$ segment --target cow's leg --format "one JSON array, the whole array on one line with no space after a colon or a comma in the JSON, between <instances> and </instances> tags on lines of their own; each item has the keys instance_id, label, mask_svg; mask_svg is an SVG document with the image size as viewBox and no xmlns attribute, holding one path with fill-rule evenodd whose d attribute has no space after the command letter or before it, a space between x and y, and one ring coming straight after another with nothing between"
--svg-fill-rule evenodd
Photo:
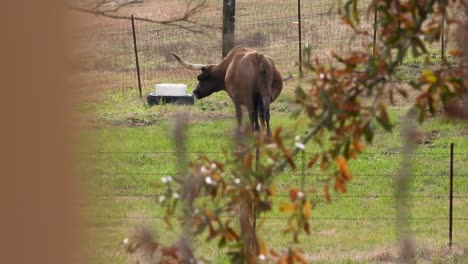
<instances>
[{"instance_id":1,"label":"cow's leg","mask_svg":"<svg viewBox=\"0 0 468 264\"><path fill-rule=\"evenodd\" d=\"M266 123L267 131L267 136L271 136L270 123L270 113L269 106L270 102L269 97L264 97L262 98L263 112L264 118Z\"/></svg>"},{"instance_id":2,"label":"cow's leg","mask_svg":"<svg viewBox=\"0 0 468 264\"><path fill-rule=\"evenodd\" d=\"M238 127L241 127L242 123L242 110L240 105L236 104L235 105L236 115L237 123Z\"/></svg>"},{"instance_id":3,"label":"cow's leg","mask_svg":"<svg viewBox=\"0 0 468 264\"><path fill-rule=\"evenodd\" d=\"M258 119L261 112L260 113L261 105L261 98L258 96L256 96L254 100L254 103L253 124L254 131L260 131L260 125Z\"/></svg>"},{"instance_id":4,"label":"cow's leg","mask_svg":"<svg viewBox=\"0 0 468 264\"><path fill-rule=\"evenodd\" d=\"M240 132L242 125L242 109L240 104L235 104L236 115L237 123L237 132Z\"/></svg>"},{"instance_id":5,"label":"cow's leg","mask_svg":"<svg viewBox=\"0 0 468 264\"><path fill-rule=\"evenodd\" d=\"M246 106L249 117L250 123L250 128L252 132L254 132L256 128L255 123L257 112L255 110L254 104L250 104L246 105Z\"/></svg>"},{"instance_id":6,"label":"cow's leg","mask_svg":"<svg viewBox=\"0 0 468 264\"><path fill-rule=\"evenodd\" d=\"M260 99L259 108L259 115L261 126L261 130L264 131L265 129L266 124L265 123L265 113L262 101Z\"/></svg>"}]
</instances>

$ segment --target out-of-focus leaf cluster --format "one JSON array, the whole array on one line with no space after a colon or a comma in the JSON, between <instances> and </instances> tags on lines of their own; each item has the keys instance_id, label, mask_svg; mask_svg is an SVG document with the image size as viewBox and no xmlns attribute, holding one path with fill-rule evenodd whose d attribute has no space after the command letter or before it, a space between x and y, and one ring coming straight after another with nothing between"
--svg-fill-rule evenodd
<instances>
[{"instance_id":1,"label":"out-of-focus leaf cluster","mask_svg":"<svg viewBox=\"0 0 468 264\"><path fill-rule=\"evenodd\" d=\"M293 242L298 242L300 233L309 233L313 202L307 198L311 191L291 186L289 190L289 201L274 206L273 199L276 192L275 184L276 176L287 167L296 170L294 156L309 147L311 154L307 163L308 170L317 168L330 176L323 186L324 200L331 201L330 190L342 193L347 192L347 184L353 177L348 165L351 159L355 159L374 138L376 127L380 126L390 133L394 125L388 114L388 103L394 103L394 93L408 98L408 92L397 85L392 85L392 76L402 60L410 50L415 57L428 52L424 43L438 40L444 29L441 24L444 19L453 24L460 23L452 18L447 18L447 5L452 4L465 8L463 1L431 0L418 1L374 0L369 7L368 16L377 10L377 40L375 52L371 48L342 55L332 53L333 63L324 63L317 58L312 58L310 51L306 49L303 68L309 77L295 90L296 101L300 108L297 129L309 130L303 138L279 128L274 129L272 138L246 131L240 133L233 148L228 154L226 163L203 157L191 163L189 178L194 187L192 193L181 194L184 179L163 179L167 186L166 193L159 200L165 206L168 218L174 214L180 198L190 201L194 234L207 234L207 240L217 240L220 247L228 247L232 263L254 263L259 260L272 261L279 263L306 263L301 251L292 247L282 254L275 252L256 233L256 216L268 212L278 205L279 210L289 216L284 230L285 234L292 234ZM420 122L430 114L434 114L467 90L461 65L453 66L444 63L439 70L425 69L418 81L411 83L412 87L421 92L415 99L415 109L419 111ZM342 20L359 34L372 35L360 29L360 15L357 0L347 0L341 10ZM452 51L452 56L463 56L462 51ZM173 183L180 183L179 188Z\"/></svg>"}]
</instances>

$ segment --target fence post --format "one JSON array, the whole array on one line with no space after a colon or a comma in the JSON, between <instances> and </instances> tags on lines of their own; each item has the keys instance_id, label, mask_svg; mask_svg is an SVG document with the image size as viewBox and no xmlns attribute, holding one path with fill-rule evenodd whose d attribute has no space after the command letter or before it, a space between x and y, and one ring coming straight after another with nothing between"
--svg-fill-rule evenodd
<instances>
[{"instance_id":1,"label":"fence post","mask_svg":"<svg viewBox=\"0 0 468 264\"><path fill-rule=\"evenodd\" d=\"M223 17L222 40L222 57L224 58L234 46L235 38L235 8L236 0L223 0Z\"/></svg>"},{"instance_id":2,"label":"fence post","mask_svg":"<svg viewBox=\"0 0 468 264\"><path fill-rule=\"evenodd\" d=\"M299 73L302 77L302 29L301 24L302 26L301 19L301 1L299 0L297 1L298 7L298 35L299 45L298 43L299 49Z\"/></svg>"},{"instance_id":3,"label":"fence post","mask_svg":"<svg viewBox=\"0 0 468 264\"><path fill-rule=\"evenodd\" d=\"M452 240L453 220L453 175L454 177L453 169L454 143L451 143L450 146L450 188L449 193L450 191L449 198L449 248L453 247L452 246Z\"/></svg>"},{"instance_id":4,"label":"fence post","mask_svg":"<svg viewBox=\"0 0 468 264\"><path fill-rule=\"evenodd\" d=\"M137 72L138 84L140 98L142 98L142 97L141 78L140 77L140 70L138 56L137 42L136 37L136 33L134 20L134 16L132 14L131 16L132 29L133 35L134 53L135 53L136 67Z\"/></svg>"},{"instance_id":5,"label":"fence post","mask_svg":"<svg viewBox=\"0 0 468 264\"><path fill-rule=\"evenodd\" d=\"M373 55L375 55L376 41L377 22L377 8L375 5L374 10L374 18L373 35Z\"/></svg>"}]
</instances>

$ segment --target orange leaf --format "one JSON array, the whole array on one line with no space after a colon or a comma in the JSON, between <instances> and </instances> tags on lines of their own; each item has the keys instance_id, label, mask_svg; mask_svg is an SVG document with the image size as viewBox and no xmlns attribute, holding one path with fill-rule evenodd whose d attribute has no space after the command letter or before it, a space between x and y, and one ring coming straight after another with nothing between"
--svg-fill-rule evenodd
<instances>
[{"instance_id":1,"label":"orange leaf","mask_svg":"<svg viewBox=\"0 0 468 264\"><path fill-rule=\"evenodd\" d=\"M277 263L280 264L286 264L287 262L287 256L282 256Z\"/></svg>"},{"instance_id":2,"label":"orange leaf","mask_svg":"<svg viewBox=\"0 0 468 264\"><path fill-rule=\"evenodd\" d=\"M211 162L215 164L217 168L219 168L220 171L224 171L224 164L220 162L216 161Z\"/></svg>"},{"instance_id":3,"label":"orange leaf","mask_svg":"<svg viewBox=\"0 0 468 264\"><path fill-rule=\"evenodd\" d=\"M292 201L296 201L298 197L299 190L295 189L290 189L289 192L289 196Z\"/></svg>"},{"instance_id":4,"label":"orange leaf","mask_svg":"<svg viewBox=\"0 0 468 264\"><path fill-rule=\"evenodd\" d=\"M396 87L397 91L405 98L409 97L408 96L408 93L407 92L403 87L397 86Z\"/></svg>"},{"instance_id":5,"label":"orange leaf","mask_svg":"<svg viewBox=\"0 0 468 264\"><path fill-rule=\"evenodd\" d=\"M316 155L314 155L308 163L307 166L307 168L311 168L316 162L317 161L319 156L318 155L317 153Z\"/></svg>"},{"instance_id":6,"label":"orange leaf","mask_svg":"<svg viewBox=\"0 0 468 264\"><path fill-rule=\"evenodd\" d=\"M322 171L325 172L328 168L328 158L327 154L323 154L322 157L321 161L321 165L320 166Z\"/></svg>"},{"instance_id":7,"label":"orange leaf","mask_svg":"<svg viewBox=\"0 0 468 264\"><path fill-rule=\"evenodd\" d=\"M425 81L429 83L433 83L437 82L437 77L432 71L428 69L424 69L422 72L422 77L421 77L423 81Z\"/></svg>"},{"instance_id":8,"label":"orange leaf","mask_svg":"<svg viewBox=\"0 0 468 264\"><path fill-rule=\"evenodd\" d=\"M277 252L272 249L270 249L270 252L273 257L278 258L280 256Z\"/></svg>"},{"instance_id":9,"label":"orange leaf","mask_svg":"<svg viewBox=\"0 0 468 264\"><path fill-rule=\"evenodd\" d=\"M206 209L205 211L205 215L208 219L212 220L216 219L216 216L213 212L213 211Z\"/></svg>"},{"instance_id":10,"label":"orange leaf","mask_svg":"<svg viewBox=\"0 0 468 264\"><path fill-rule=\"evenodd\" d=\"M460 50L450 50L449 53L451 56L456 57L461 57L463 54L464 53Z\"/></svg>"},{"instance_id":11,"label":"orange leaf","mask_svg":"<svg viewBox=\"0 0 468 264\"><path fill-rule=\"evenodd\" d=\"M275 195L276 191L276 188L274 184L271 184L269 188L266 190L268 195Z\"/></svg>"},{"instance_id":12,"label":"orange leaf","mask_svg":"<svg viewBox=\"0 0 468 264\"><path fill-rule=\"evenodd\" d=\"M337 165L341 175L343 176L345 180L349 180L353 178L352 177L349 170L346 158L342 157L344 156L339 156L336 161L337 161Z\"/></svg>"},{"instance_id":13,"label":"orange leaf","mask_svg":"<svg viewBox=\"0 0 468 264\"><path fill-rule=\"evenodd\" d=\"M275 129L273 133L273 137L275 140L275 141L278 145L282 145L282 141L280 137L280 134L282 129L283 128L279 127Z\"/></svg>"},{"instance_id":14,"label":"orange leaf","mask_svg":"<svg viewBox=\"0 0 468 264\"><path fill-rule=\"evenodd\" d=\"M304 226L304 230L305 230L307 234L310 234L310 225L308 221L305 221L303 225Z\"/></svg>"},{"instance_id":15,"label":"orange leaf","mask_svg":"<svg viewBox=\"0 0 468 264\"><path fill-rule=\"evenodd\" d=\"M219 181L217 180L221 179L221 177L217 172L216 174L215 172L210 175L210 176L212 180Z\"/></svg>"},{"instance_id":16,"label":"orange leaf","mask_svg":"<svg viewBox=\"0 0 468 264\"><path fill-rule=\"evenodd\" d=\"M303 214L306 219L309 219L310 218L311 206L309 202L308 201L304 204L303 209Z\"/></svg>"},{"instance_id":17,"label":"orange leaf","mask_svg":"<svg viewBox=\"0 0 468 264\"><path fill-rule=\"evenodd\" d=\"M165 223L170 227L172 227L172 224L169 217L168 216L164 216L164 218L163 218Z\"/></svg>"},{"instance_id":18,"label":"orange leaf","mask_svg":"<svg viewBox=\"0 0 468 264\"><path fill-rule=\"evenodd\" d=\"M282 150L285 156L287 162L288 162L292 169L296 170L296 166L292 158L292 156L291 152L287 150L284 146L282 139L280 135L282 129L280 127L276 129L275 130L273 134L274 139L279 148Z\"/></svg>"},{"instance_id":19,"label":"orange leaf","mask_svg":"<svg viewBox=\"0 0 468 264\"><path fill-rule=\"evenodd\" d=\"M290 232L294 231L295 228L294 227L290 225L291 226L289 226L285 229L283 231L284 234L286 234Z\"/></svg>"},{"instance_id":20,"label":"orange leaf","mask_svg":"<svg viewBox=\"0 0 468 264\"><path fill-rule=\"evenodd\" d=\"M260 241L260 254L265 255L263 256L267 256L269 255L269 251L268 247L264 241Z\"/></svg>"},{"instance_id":21,"label":"orange leaf","mask_svg":"<svg viewBox=\"0 0 468 264\"><path fill-rule=\"evenodd\" d=\"M293 213L295 211L296 205L293 203L284 203L280 205L280 211L284 213Z\"/></svg>"},{"instance_id":22,"label":"orange leaf","mask_svg":"<svg viewBox=\"0 0 468 264\"><path fill-rule=\"evenodd\" d=\"M367 61L367 57L363 56L365 55L358 54L354 54L345 60L347 64L355 65L365 63Z\"/></svg>"},{"instance_id":23,"label":"orange leaf","mask_svg":"<svg viewBox=\"0 0 468 264\"><path fill-rule=\"evenodd\" d=\"M352 22L350 18L346 17L344 17L343 16L342 21L344 24L352 26Z\"/></svg>"},{"instance_id":24,"label":"orange leaf","mask_svg":"<svg viewBox=\"0 0 468 264\"><path fill-rule=\"evenodd\" d=\"M329 201L330 203L331 199L329 192L329 185L327 184L325 185L324 186L324 191L325 199L328 203Z\"/></svg>"},{"instance_id":25,"label":"orange leaf","mask_svg":"<svg viewBox=\"0 0 468 264\"><path fill-rule=\"evenodd\" d=\"M252 153L249 153L246 158L244 164L244 165L246 169L251 169L253 164L253 157Z\"/></svg>"},{"instance_id":26,"label":"orange leaf","mask_svg":"<svg viewBox=\"0 0 468 264\"><path fill-rule=\"evenodd\" d=\"M307 263L305 259L301 254L294 252L293 255L295 260L299 261L300 263L305 264Z\"/></svg>"},{"instance_id":27,"label":"orange leaf","mask_svg":"<svg viewBox=\"0 0 468 264\"><path fill-rule=\"evenodd\" d=\"M365 149L365 145L360 143L354 143L353 146L354 144L354 148L360 152L364 150Z\"/></svg>"},{"instance_id":28,"label":"orange leaf","mask_svg":"<svg viewBox=\"0 0 468 264\"><path fill-rule=\"evenodd\" d=\"M283 146L281 146L284 153L287 161L293 170L297 169L296 168L296 166L292 158L292 154Z\"/></svg>"},{"instance_id":29,"label":"orange leaf","mask_svg":"<svg viewBox=\"0 0 468 264\"><path fill-rule=\"evenodd\" d=\"M346 187L343 181L339 179L338 178L335 182L335 190L339 192L344 193L346 192Z\"/></svg>"},{"instance_id":30,"label":"orange leaf","mask_svg":"<svg viewBox=\"0 0 468 264\"><path fill-rule=\"evenodd\" d=\"M227 241L239 240L239 237L233 229L229 227L227 227L227 231L225 237Z\"/></svg>"}]
</instances>

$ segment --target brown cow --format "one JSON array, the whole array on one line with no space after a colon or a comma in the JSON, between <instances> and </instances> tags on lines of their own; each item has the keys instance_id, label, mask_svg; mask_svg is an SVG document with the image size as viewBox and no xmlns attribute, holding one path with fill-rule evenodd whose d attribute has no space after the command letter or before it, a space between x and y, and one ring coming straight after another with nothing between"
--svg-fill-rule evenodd
<instances>
[{"instance_id":1,"label":"brown cow","mask_svg":"<svg viewBox=\"0 0 468 264\"><path fill-rule=\"evenodd\" d=\"M241 105L246 106L250 120L251 128L256 131L260 130L258 119L260 117L262 127L267 127L267 135L271 135L270 126L270 113L269 106L280 94L283 86L281 74L277 69L272 58L264 55L253 49L241 46L237 46L231 50L225 58L220 63L213 65L195 64L187 62L175 53L171 53L178 61L183 66L192 70L202 70L197 78L199 82L196 88L193 92L193 96L198 99L208 96L215 92L225 90L233 101L235 106L238 125L240 128L242 121L242 114Z\"/></svg>"}]
</instances>

